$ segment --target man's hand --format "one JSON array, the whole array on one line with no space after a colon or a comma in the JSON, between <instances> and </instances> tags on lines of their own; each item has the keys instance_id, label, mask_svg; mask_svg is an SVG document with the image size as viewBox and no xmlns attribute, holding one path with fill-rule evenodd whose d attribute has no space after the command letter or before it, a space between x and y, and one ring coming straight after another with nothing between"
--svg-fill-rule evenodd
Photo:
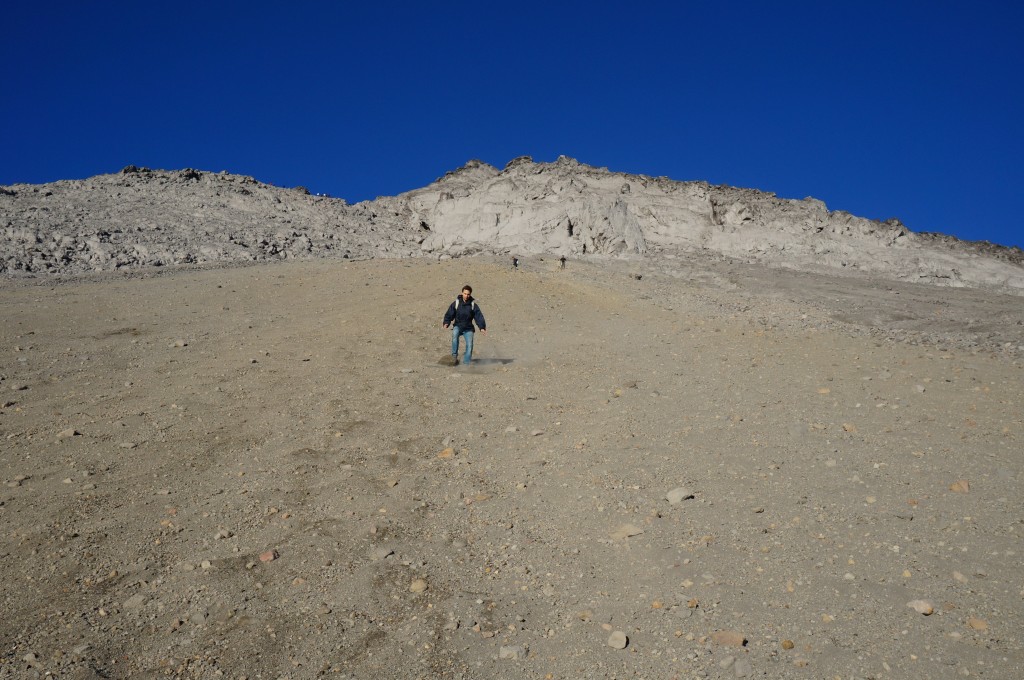
<instances>
[{"instance_id":1,"label":"man's hand","mask_svg":"<svg viewBox=\"0 0 1024 680\"><path fill-rule=\"evenodd\" d=\"M449 324L443 323L442 326L445 330L446 329L449 327Z\"/></svg>"},{"instance_id":2,"label":"man's hand","mask_svg":"<svg viewBox=\"0 0 1024 680\"><path fill-rule=\"evenodd\" d=\"M485 334L487 333L487 331L484 327L484 329L480 329L481 332Z\"/></svg>"}]
</instances>

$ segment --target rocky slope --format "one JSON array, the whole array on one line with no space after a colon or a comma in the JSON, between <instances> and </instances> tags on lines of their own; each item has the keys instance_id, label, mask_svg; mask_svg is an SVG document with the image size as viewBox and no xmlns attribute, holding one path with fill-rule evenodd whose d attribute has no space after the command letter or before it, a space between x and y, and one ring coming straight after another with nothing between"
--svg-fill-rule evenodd
<instances>
[{"instance_id":1,"label":"rocky slope","mask_svg":"<svg viewBox=\"0 0 1024 680\"><path fill-rule=\"evenodd\" d=\"M419 190L351 205L342 200L310 195L307 190L274 187L243 176L187 170L167 172L129 166L119 174L41 185L18 185L0 188L0 274L60 275L166 265L318 258L439 257L490 254L644 257L654 261L697 252L803 271L831 272L951 286L979 286L1020 293L1024 290L1024 253L1020 250L912 232L895 219L879 222L832 210L816 199L791 200L755 190L611 172L562 157L553 163L536 163L526 156L512 161L502 170L475 160Z\"/></svg>"},{"instance_id":2,"label":"rocky slope","mask_svg":"<svg viewBox=\"0 0 1024 680\"><path fill-rule=\"evenodd\" d=\"M1018 354L989 345L981 324L1024 347L1021 298L974 290L829 277L697 257L678 258L673 276L627 260L557 263L526 255L518 272L497 257L453 260L321 260L165 272L130 280L108 274L51 286L9 280L0 297L0 678L423 679L830 678L1019 680L1024 674L1024 583L1021 578L1024 366ZM450 336L439 327L444 308L465 281L472 282L489 323L471 366L442 367Z\"/></svg>"}]
</instances>

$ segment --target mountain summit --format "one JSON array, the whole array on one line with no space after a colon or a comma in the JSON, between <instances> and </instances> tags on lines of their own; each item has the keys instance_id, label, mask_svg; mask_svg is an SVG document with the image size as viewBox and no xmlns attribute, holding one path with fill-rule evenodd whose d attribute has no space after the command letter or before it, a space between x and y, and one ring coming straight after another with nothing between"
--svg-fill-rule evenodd
<instances>
[{"instance_id":1,"label":"mountain summit","mask_svg":"<svg viewBox=\"0 0 1024 680\"><path fill-rule=\"evenodd\" d=\"M538 163L527 157L514 158L502 170L475 160L422 188L349 206L345 201L265 184L250 177L193 170L161 171L129 166L119 173L82 180L0 188L0 273L45 275L184 264L305 258L454 257L493 254L642 258L661 262L683 254L701 253L802 271L829 272L952 286L979 286L1024 293L1024 254L1021 250L910 231L897 220L876 221L829 209L813 197L795 201L757 190L615 172L563 156L551 163Z\"/></svg>"}]
</instances>

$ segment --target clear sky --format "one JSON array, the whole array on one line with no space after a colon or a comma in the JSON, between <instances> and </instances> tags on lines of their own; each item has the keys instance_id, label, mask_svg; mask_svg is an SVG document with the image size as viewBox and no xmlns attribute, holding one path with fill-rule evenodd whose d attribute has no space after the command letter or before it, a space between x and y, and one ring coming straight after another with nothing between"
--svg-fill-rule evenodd
<instances>
[{"instance_id":1,"label":"clear sky","mask_svg":"<svg viewBox=\"0 0 1024 680\"><path fill-rule=\"evenodd\" d=\"M716 2L533 1L357 2L175 1L17 2L0 12L0 184L39 183L115 172L129 164L165 169L227 170L284 186L300 185L354 202L420 187L475 158L500 167L520 154L550 162L563 154L610 170L755 188L790 198L813 196L840 210L875 219L898 217L912 229L1024 247L1024 223L1018 210L1024 193L1024 3L1013 1Z\"/></svg>"}]
</instances>

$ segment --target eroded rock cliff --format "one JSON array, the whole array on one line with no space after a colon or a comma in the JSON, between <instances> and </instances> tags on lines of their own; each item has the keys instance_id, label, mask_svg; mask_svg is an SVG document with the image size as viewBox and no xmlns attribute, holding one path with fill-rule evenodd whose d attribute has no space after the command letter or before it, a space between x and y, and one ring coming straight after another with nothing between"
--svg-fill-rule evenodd
<instances>
[{"instance_id":1,"label":"eroded rock cliff","mask_svg":"<svg viewBox=\"0 0 1024 680\"><path fill-rule=\"evenodd\" d=\"M1024 253L1019 250L912 232L896 220L880 222L829 209L821 201L784 199L761 191L621 173L588 166L566 157L544 164L521 156L500 169L474 160L421 189L351 205L342 200L262 183L250 177L193 170L162 171L130 166L118 173L81 180L0 188L0 273L11 275L56 275L170 265L328 257L347 258L457 257L478 254L547 255L566 258L601 257L671 258L682 253L706 253L797 270L845 272L898 280L956 286L975 285L1024 292Z\"/></svg>"}]
</instances>

